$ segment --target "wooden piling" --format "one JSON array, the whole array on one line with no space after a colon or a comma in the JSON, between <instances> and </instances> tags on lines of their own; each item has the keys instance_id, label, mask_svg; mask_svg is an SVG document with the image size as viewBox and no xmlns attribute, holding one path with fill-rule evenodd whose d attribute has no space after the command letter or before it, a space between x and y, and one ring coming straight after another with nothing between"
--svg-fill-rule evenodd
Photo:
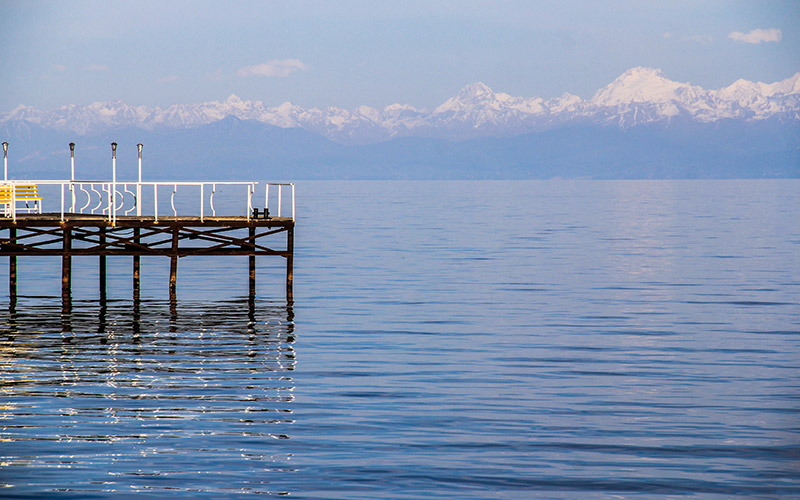
<instances>
[{"instance_id":1,"label":"wooden piling","mask_svg":"<svg viewBox=\"0 0 800 500\"><path fill-rule=\"evenodd\" d=\"M254 299L256 292L256 259L255 255L250 255L248 259L249 259L249 297ZM249 230L249 239L250 245L255 252L255 238L256 230L255 226L250 225Z\"/></svg>"},{"instance_id":2,"label":"wooden piling","mask_svg":"<svg viewBox=\"0 0 800 500\"><path fill-rule=\"evenodd\" d=\"M101 302L105 302L107 295L107 264L106 255L102 254L99 257L99 293ZM106 244L106 229L102 226L99 230L99 243L101 248L104 248Z\"/></svg>"},{"instance_id":3,"label":"wooden piling","mask_svg":"<svg viewBox=\"0 0 800 500\"><path fill-rule=\"evenodd\" d=\"M68 226L64 227L63 234L62 275L62 298L69 298L71 295L71 230Z\"/></svg>"},{"instance_id":4,"label":"wooden piling","mask_svg":"<svg viewBox=\"0 0 800 500\"><path fill-rule=\"evenodd\" d=\"M169 292L171 298L174 298L176 294L177 284L177 271L178 253L179 231L178 227L174 225L172 233L172 249L170 264Z\"/></svg>"},{"instance_id":5,"label":"wooden piling","mask_svg":"<svg viewBox=\"0 0 800 500\"><path fill-rule=\"evenodd\" d=\"M67 225L63 226L62 245L62 332L71 332L71 249L71 243L72 237L71 228Z\"/></svg>"},{"instance_id":6,"label":"wooden piling","mask_svg":"<svg viewBox=\"0 0 800 500\"><path fill-rule=\"evenodd\" d=\"M140 298L140 255L133 255L133 298L135 303L138 303ZM137 245L140 243L140 228L136 227L138 228L134 228L134 244Z\"/></svg>"},{"instance_id":7,"label":"wooden piling","mask_svg":"<svg viewBox=\"0 0 800 500\"><path fill-rule=\"evenodd\" d=\"M17 298L17 259L16 255L9 255L9 288L10 306L12 309L15 307ZM11 228L9 232L9 240L11 244L16 244L16 228Z\"/></svg>"},{"instance_id":8,"label":"wooden piling","mask_svg":"<svg viewBox=\"0 0 800 500\"><path fill-rule=\"evenodd\" d=\"M175 296L177 289L177 263L178 259L177 255L173 255L170 259L170 269L169 286L169 290L170 296Z\"/></svg>"},{"instance_id":9,"label":"wooden piling","mask_svg":"<svg viewBox=\"0 0 800 500\"><path fill-rule=\"evenodd\" d=\"M287 247L286 258L287 262L286 275L286 300L289 305L293 304L293 267L294 227L293 225L287 229Z\"/></svg>"}]
</instances>

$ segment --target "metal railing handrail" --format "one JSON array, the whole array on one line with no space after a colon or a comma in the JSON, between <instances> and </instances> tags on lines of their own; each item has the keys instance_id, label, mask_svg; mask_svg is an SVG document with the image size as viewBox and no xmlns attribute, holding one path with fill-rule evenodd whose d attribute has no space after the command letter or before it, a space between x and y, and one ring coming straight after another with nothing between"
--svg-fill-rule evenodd
<instances>
[{"instance_id":1,"label":"metal railing handrail","mask_svg":"<svg viewBox=\"0 0 800 500\"><path fill-rule=\"evenodd\" d=\"M0 184L18 185L22 184L59 185L61 192L61 220L64 222L66 213L76 213L76 188L86 193L87 201L80 209L80 214L91 205L92 195L86 187L99 196L100 200L96 206L92 207L90 213L100 210L115 225L118 212L129 213L135 209L137 216L141 216L141 210L144 204L140 203L142 187L153 188L153 215L158 221L158 187L172 186L170 198L173 214L177 216L174 199L179 186L194 186L200 188L200 220L205 220L206 187L211 188L208 200L213 215L216 216L216 210L214 206L214 196L217 186L247 186L246 205L246 215L248 222L253 212L253 196L258 181L151 181L85 180L76 179L66 180L38 179L7 179L0 182ZM281 217L283 200L283 187L291 187L291 220L295 219L295 189L293 183L265 183L265 209L269 209L270 187L277 188L277 217ZM17 217L15 190L11 190L12 194L9 213L15 222ZM133 207L124 210L126 203L125 192L133 196ZM70 194L70 204L68 212L65 191L68 187ZM128 188L134 188L135 193Z\"/></svg>"}]
</instances>

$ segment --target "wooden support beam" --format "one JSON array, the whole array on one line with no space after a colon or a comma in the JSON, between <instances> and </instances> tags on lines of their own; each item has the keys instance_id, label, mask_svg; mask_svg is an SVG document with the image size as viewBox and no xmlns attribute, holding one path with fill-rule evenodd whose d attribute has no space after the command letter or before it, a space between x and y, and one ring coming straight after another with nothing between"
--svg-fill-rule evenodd
<instances>
[{"instance_id":1,"label":"wooden support beam","mask_svg":"<svg viewBox=\"0 0 800 500\"><path fill-rule=\"evenodd\" d=\"M137 309L140 298L140 255L133 255L133 299L136 304ZM140 238L140 228L134 228L134 244L139 246Z\"/></svg>"},{"instance_id":2,"label":"wooden support beam","mask_svg":"<svg viewBox=\"0 0 800 500\"><path fill-rule=\"evenodd\" d=\"M178 258L176 254L170 257L170 267L169 288L169 292L171 297L175 296L176 292L177 284L177 262Z\"/></svg>"},{"instance_id":3,"label":"wooden support beam","mask_svg":"<svg viewBox=\"0 0 800 500\"><path fill-rule=\"evenodd\" d=\"M63 244L62 267L62 296L65 300L70 298L71 294L71 230L69 226L64 226L63 233Z\"/></svg>"},{"instance_id":4,"label":"wooden support beam","mask_svg":"<svg viewBox=\"0 0 800 500\"><path fill-rule=\"evenodd\" d=\"M178 226L173 226L172 243L172 250L170 259L170 274L169 291L171 300L175 298L177 285L177 270L178 252L179 230Z\"/></svg>"},{"instance_id":5,"label":"wooden support beam","mask_svg":"<svg viewBox=\"0 0 800 500\"><path fill-rule=\"evenodd\" d=\"M255 255L251 255L248 257L249 263L249 297L254 299L256 292L256 259ZM253 251L255 251L255 226L250 226L249 231L249 237L252 244Z\"/></svg>"},{"instance_id":6,"label":"wooden support beam","mask_svg":"<svg viewBox=\"0 0 800 500\"><path fill-rule=\"evenodd\" d=\"M14 254L9 257L9 288L10 306L13 310L16 304L17 294L17 258ZM16 244L16 229L12 227L9 231L9 242L12 244Z\"/></svg>"},{"instance_id":7,"label":"wooden support beam","mask_svg":"<svg viewBox=\"0 0 800 500\"><path fill-rule=\"evenodd\" d=\"M99 257L99 293L101 302L105 302L107 297L107 266L106 255L102 254ZM105 228L99 228L99 244L101 248L105 246L106 242L106 232Z\"/></svg>"},{"instance_id":8,"label":"wooden support beam","mask_svg":"<svg viewBox=\"0 0 800 500\"><path fill-rule=\"evenodd\" d=\"M71 322L71 299L69 295L65 296L62 296L62 305L61 324L63 333L67 333L72 331Z\"/></svg>"},{"instance_id":9,"label":"wooden support beam","mask_svg":"<svg viewBox=\"0 0 800 500\"><path fill-rule=\"evenodd\" d=\"M286 280L286 300L289 305L293 305L293 266L294 228L293 226L288 229L287 236L287 248L286 257L287 261Z\"/></svg>"}]
</instances>

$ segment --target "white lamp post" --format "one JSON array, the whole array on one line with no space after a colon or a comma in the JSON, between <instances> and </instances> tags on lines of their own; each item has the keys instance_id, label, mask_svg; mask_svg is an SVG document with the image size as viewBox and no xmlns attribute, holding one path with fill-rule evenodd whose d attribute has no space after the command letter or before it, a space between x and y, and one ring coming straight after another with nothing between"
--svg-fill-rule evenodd
<instances>
[{"instance_id":1,"label":"white lamp post","mask_svg":"<svg viewBox=\"0 0 800 500\"><path fill-rule=\"evenodd\" d=\"M112 149L112 183L110 197L110 211L109 216L113 222L115 221L116 209L115 205L116 183L116 153L117 145L116 141L111 143Z\"/></svg>"},{"instance_id":2,"label":"white lamp post","mask_svg":"<svg viewBox=\"0 0 800 500\"><path fill-rule=\"evenodd\" d=\"M4 141L2 144L4 153L4 179L8 181L8 179L7 156L9 143Z\"/></svg>"},{"instance_id":3,"label":"white lamp post","mask_svg":"<svg viewBox=\"0 0 800 500\"><path fill-rule=\"evenodd\" d=\"M143 146L142 142L137 144L138 152L138 180L136 196L136 206L137 216L141 216L141 194L142 172L142 152Z\"/></svg>"},{"instance_id":4,"label":"white lamp post","mask_svg":"<svg viewBox=\"0 0 800 500\"><path fill-rule=\"evenodd\" d=\"M75 143L71 142L69 145L70 149L71 171L71 181L70 185L71 199L71 210L74 214L75 209L76 195L74 190L74 186L72 183L75 179L75 172L74 155Z\"/></svg>"}]
</instances>

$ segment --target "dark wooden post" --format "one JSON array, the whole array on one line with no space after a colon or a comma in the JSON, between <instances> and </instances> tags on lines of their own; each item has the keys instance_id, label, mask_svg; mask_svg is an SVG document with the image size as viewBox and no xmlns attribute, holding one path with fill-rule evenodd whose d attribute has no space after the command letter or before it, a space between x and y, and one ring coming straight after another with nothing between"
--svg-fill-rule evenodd
<instances>
[{"instance_id":1,"label":"dark wooden post","mask_svg":"<svg viewBox=\"0 0 800 500\"><path fill-rule=\"evenodd\" d=\"M138 337L140 333L140 304L138 300L135 300L133 304L133 320L132 329L134 337L133 336L134 342L138 342Z\"/></svg>"},{"instance_id":2,"label":"dark wooden post","mask_svg":"<svg viewBox=\"0 0 800 500\"><path fill-rule=\"evenodd\" d=\"M133 255L133 299L135 303L138 303L140 299L140 255ZM139 251L138 245L140 241L140 228L136 227L138 228L134 228L134 242L137 246L136 251Z\"/></svg>"},{"instance_id":3,"label":"dark wooden post","mask_svg":"<svg viewBox=\"0 0 800 500\"><path fill-rule=\"evenodd\" d=\"M170 275L169 296L170 318L170 333L177 333L177 299L176 295L177 279L178 246L179 236L179 226L177 225L173 225L172 243L172 253L170 261Z\"/></svg>"},{"instance_id":4,"label":"dark wooden post","mask_svg":"<svg viewBox=\"0 0 800 500\"><path fill-rule=\"evenodd\" d=\"M255 296L256 292L256 259L255 255L251 255L248 257L249 261L249 296L252 300ZM255 252L255 238L256 228L252 224L249 228L249 241L252 251Z\"/></svg>"},{"instance_id":5,"label":"dark wooden post","mask_svg":"<svg viewBox=\"0 0 800 500\"><path fill-rule=\"evenodd\" d=\"M99 227L99 233L100 253L99 260L99 293L101 302L105 302L107 297L106 293L107 285L107 257L101 252L105 252L106 248L106 227Z\"/></svg>"},{"instance_id":6,"label":"dark wooden post","mask_svg":"<svg viewBox=\"0 0 800 500\"><path fill-rule=\"evenodd\" d=\"M62 261L62 298L69 299L71 294L71 228L65 224L63 227L63 238Z\"/></svg>"},{"instance_id":7,"label":"dark wooden post","mask_svg":"<svg viewBox=\"0 0 800 500\"><path fill-rule=\"evenodd\" d=\"M172 243L172 251L170 263L170 278L169 289L170 297L174 298L176 294L177 280L178 243L178 226L173 226Z\"/></svg>"},{"instance_id":8,"label":"dark wooden post","mask_svg":"<svg viewBox=\"0 0 800 500\"><path fill-rule=\"evenodd\" d=\"M9 286L10 306L13 310L16 304L17 294L17 259L15 255L11 255L9 258ZM16 229L12 227L9 231L9 243L12 245L16 245Z\"/></svg>"},{"instance_id":9,"label":"dark wooden post","mask_svg":"<svg viewBox=\"0 0 800 500\"><path fill-rule=\"evenodd\" d=\"M107 300L101 300L100 303L99 315L98 328L97 332L103 334L101 333L106 333L107 325ZM101 341L103 343L107 342L104 337Z\"/></svg>"},{"instance_id":10,"label":"dark wooden post","mask_svg":"<svg viewBox=\"0 0 800 500\"><path fill-rule=\"evenodd\" d=\"M291 305L293 302L293 258L294 236L294 225L292 224L289 228L287 234L287 254L286 259L287 259L286 282L286 297L287 303Z\"/></svg>"}]
</instances>

